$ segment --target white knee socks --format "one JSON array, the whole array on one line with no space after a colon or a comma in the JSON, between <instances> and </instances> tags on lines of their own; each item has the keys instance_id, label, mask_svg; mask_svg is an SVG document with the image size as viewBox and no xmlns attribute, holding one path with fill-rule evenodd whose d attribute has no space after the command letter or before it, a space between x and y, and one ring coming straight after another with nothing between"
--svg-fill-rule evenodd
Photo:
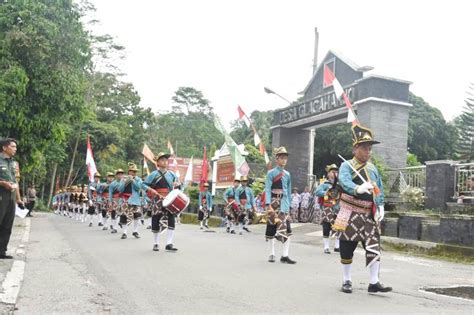
<instances>
[{"instance_id":1,"label":"white knee socks","mask_svg":"<svg viewBox=\"0 0 474 315\"><path fill-rule=\"evenodd\" d=\"M339 248L340 244L339 240L340 239L336 238L334 247L337 248Z\"/></svg>"},{"instance_id":2,"label":"white knee socks","mask_svg":"<svg viewBox=\"0 0 474 315\"><path fill-rule=\"evenodd\" d=\"M352 264L343 264L343 278L344 282L347 281L351 281L351 272Z\"/></svg>"},{"instance_id":3,"label":"white knee socks","mask_svg":"<svg viewBox=\"0 0 474 315\"><path fill-rule=\"evenodd\" d=\"M134 219L133 222L133 230L134 232L138 232L139 219L138 221L138 219Z\"/></svg>"},{"instance_id":4,"label":"white knee socks","mask_svg":"<svg viewBox=\"0 0 474 315\"><path fill-rule=\"evenodd\" d=\"M159 239L160 233L155 233L155 232L153 233L154 237L154 244L158 245L159 243Z\"/></svg>"},{"instance_id":5,"label":"white knee socks","mask_svg":"<svg viewBox=\"0 0 474 315\"><path fill-rule=\"evenodd\" d=\"M283 252L282 256L284 257L288 257L289 256L289 252L290 242L291 241L289 237L286 242L283 245Z\"/></svg>"},{"instance_id":6,"label":"white knee socks","mask_svg":"<svg viewBox=\"0 0 474 315\"><path fill-rule=\"evenodd\" d=\"M325 251L327 249L329 249L329 238L324 237L323 240L324 247Z\"/></svg>"},{"instance_id":7,"label":"white knee socks","mask_svg":"<svg viewBox=\"0 0 474 315\"><path fill-rule=\"evenodd\" d=\"M175 229L168 229L167 239L167 243L166 243L167 245L172 244L173 244L174 230Z\"/></svg>"},{"instance_id":8,"label":"white knee socks","mask_svg":"<svg viewBox=\"0 0 474 315\"><path fill-rule=\"evenodd\" d=\"M269 240L270 254L271 255L275 256L275 238L273 238Z\"/></svg>"},{"instance_id":9,"label":"white knee socks","mask_svg":"<svg viewBox=\"0 0 474 315\"><path fill-rule=\"evenodd\" d=\"M370 273L370 284L376 284L378 281L379 283L379 275L380 261L376 261L369 267Z\"/></svg>"}]
</instances>

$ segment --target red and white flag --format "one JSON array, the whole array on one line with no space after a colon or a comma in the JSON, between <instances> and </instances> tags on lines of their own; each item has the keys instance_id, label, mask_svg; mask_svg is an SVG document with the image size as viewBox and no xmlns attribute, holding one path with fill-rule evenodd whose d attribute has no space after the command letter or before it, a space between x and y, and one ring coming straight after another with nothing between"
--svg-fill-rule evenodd
<instances>
[{"instance_id":1,"label":"red and white flag","mask_svg":"<svg viewBox=\"0 0 474 315\"><path fill-rule=\"evenodd\" d=\"M204 184L208 182L208 164L206 148L204 145L203 161L202 162L202 171L200 181L200 191L202 192L206 190L204 186Z\"/></svg>"},{"instance_id":2,"label":"red and white flag","mask_svg":"<svg viewBox=\"0 0 474 315\"><path fill-rule=\"evenodd\" d=\"M237 109L239 114L239 119L243 121L249 129L251 124L251 123L248 117L241 108L239 105Z\"/></svg>"},{"instance_id":3,"label":"red and white flag","mask_svg":"<svg viewBox=\"0 0 474 315\"><path fill-rule=\"evenodd\" d=\"M95 181L94 180L95 173L97 173L97 170L95 162L93 156L93 154L90 142L90 137L88 133L87 140L87 146L86 159L86 163L89 181L91 182Z\"/></svg>"},{"instance_id":4,"label":"red and white flag","mask_svg":"<svg viewBox=\"0 0 474 315\"><path fill-rule=\"evenodd\" d=\"M337 99L343 98L345 103L348 110L347 122L351 122L353 125L359 122L354 112L350 101L339 82L332 71L331 71L327 65L324 66L323 81L323 86L326 87L332 85Z\"/></svg>"},{"instance_id":5,"label":"red and white flag","mask_svg":"<svg viewBox=\"0 0 474 315\"><path fill-rule=\"evenodd\" d=\"M174 150L170 141L168 139L167 147L172 157L173 155L174 157L175 153Z\"/></svg>"}]
</instances>

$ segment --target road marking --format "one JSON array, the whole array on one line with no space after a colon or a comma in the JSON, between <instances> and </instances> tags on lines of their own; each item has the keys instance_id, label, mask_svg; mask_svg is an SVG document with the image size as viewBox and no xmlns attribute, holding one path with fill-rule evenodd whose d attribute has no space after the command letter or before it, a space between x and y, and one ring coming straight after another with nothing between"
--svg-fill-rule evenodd
<instances>
[{"instance_id":1,"label":"road marking","mask_svg":"<svg viewBox=\"0 0 474 315\"><path fill-rule=\"evenodd\" d=\"M2 292L0 292L0 302L6 304L15 304L20 290L21 284L23 280L25 268L25 260L14 260L11 269L7 273L5 278L2 284ZM25 254L25 248L26 244L29 240L29 236L31 224L30 218L26 218L25 223L25 230L22 237L21 241L18 247L14 251L17 256Z\"/></svg>"},{"instance_id":2,"label":"road marking","mask_svg":"<svg viewBox=\"0 0 474 315\"><path fill-rule=\"evenodd\" d=\"M21 283L23 279L24 272L25 266L25 262L21 260L15 260L10 271L7 274L2 284L3 291L0 295L0 302L7 304L15 304L19 293Z\"/></svg>"}]
</instances>

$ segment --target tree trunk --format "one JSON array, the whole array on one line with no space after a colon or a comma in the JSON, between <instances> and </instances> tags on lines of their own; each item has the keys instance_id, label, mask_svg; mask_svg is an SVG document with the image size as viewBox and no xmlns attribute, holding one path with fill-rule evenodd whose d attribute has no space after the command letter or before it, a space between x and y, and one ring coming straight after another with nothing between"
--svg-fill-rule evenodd
<instances>
[{"instance_id":1,"label":"tree trunk","mask_svg":"<svg viewBox=\"0 0 474 315\"><path fill-rule=\"evenodd\" d=\"M67 188L70 184L71 177L73 172L74 163L78 145L82 131L82 124L81 124L74 148L73 155L69 171L68 176L66 182L66 186Z\"/></svg>"},{"instance_id":2,"label":"tree trunk","mask_svg":"<svg viewBox=\"0 0 474 315\"><path fill-rule=\"evenodd\" d=\"M52 173L50 189L48 199L47 206L49 209L51 202L52 198L55 187L56 179L57 168L58 164L56 163L54 163L53 167L53 171Z\"/></svg>"},{"instance_id":3,"label":"tree trunk","mask_svg":"<svg viewBox=\"0 0 474 315\"><path fill-rule=\"evenodd\" d=\"M45 183L43 183L41 189L41 199L42 203L44 201L44 197L45 187L46 186Z\"/></svg>"}]
</instances>

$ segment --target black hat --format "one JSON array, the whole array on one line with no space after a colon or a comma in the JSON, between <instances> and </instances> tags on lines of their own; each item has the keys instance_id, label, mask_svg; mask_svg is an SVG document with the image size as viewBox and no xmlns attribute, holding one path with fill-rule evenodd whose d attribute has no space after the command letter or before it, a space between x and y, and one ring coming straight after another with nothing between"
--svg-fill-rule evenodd
<instances>
[{"instance_id":1,"label":"black hat","mask_svg":"<svg viewBox=\"0 0 474 315\"><path fill-rule=\"evenodd\" d=\"M372 144L376 144L380 143L379 141L375 141L373 138L373 134L371 130L370 129L357 124L357 125L352 126L353 140L353 146L360 144L367 143Z\"/></svg>"}]
</instances>

